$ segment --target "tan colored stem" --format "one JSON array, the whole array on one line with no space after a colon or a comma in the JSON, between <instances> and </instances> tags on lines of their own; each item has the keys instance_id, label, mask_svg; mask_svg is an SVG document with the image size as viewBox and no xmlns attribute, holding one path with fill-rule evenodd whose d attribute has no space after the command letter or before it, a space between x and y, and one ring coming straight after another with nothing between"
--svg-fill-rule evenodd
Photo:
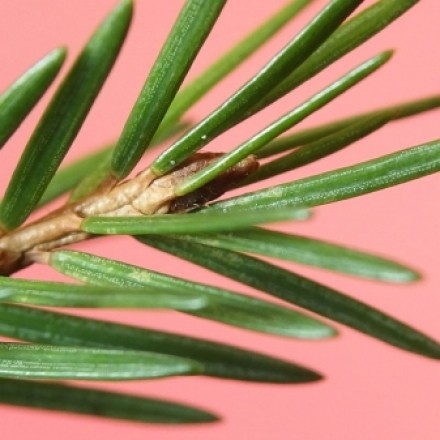
<instances>
[{"instance_id":1,"label":"tan colored stem","mask_svg":"<svg viewBox=\"0 0 440 440\"><path fill-rule=\"evenodd\" d=\"M62 208L30 224L0 236L0 274L9 274L34 261L30 256L36 251L47 251L87 239L91 236L81 231L81 224L84 218L95 216L140 216L171 212L183 212L202 205L218 197L257 168L259 164L253 156L244 160L204 187L185 197L176 197L175 188L191 176L217 159L221 154L209 153L199 153L170 174L156 178L148 168L132 179L108 188L106 192L95 193L79 202Z\"/></svg>"}]
</instances>

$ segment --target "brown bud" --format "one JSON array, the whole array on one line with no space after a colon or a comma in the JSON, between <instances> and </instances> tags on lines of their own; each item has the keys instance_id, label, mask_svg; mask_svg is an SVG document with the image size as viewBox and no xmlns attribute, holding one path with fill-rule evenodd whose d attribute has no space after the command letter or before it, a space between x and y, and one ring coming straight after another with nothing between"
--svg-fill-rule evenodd
<instances>
[{"instance_id":1,"label":"brown bud","mask_svg":"<svg viewBox=\"0 0 440 440\"><path fill-rule=\"evenodd\" d=\"M259 164L255 156L249 156L232 167L212 181L195 191L184 196L174 199L171 203L168 212L172 213L188 211L202 206L211 201L215 200L229 190L234 188L240 182L258 169ZM201 153L204 157L204 161L208 159L207 155L211 154L215 157L222 156L212 153ZM203 165L200 169L205 167Z\"/></svg>"}]
</instances>

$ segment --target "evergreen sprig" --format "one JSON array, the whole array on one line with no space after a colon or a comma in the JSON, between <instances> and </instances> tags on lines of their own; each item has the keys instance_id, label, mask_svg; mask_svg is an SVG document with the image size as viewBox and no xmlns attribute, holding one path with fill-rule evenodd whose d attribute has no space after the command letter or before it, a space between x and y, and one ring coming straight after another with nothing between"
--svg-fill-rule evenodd
<instances>
[{"instance_id":1,"label":"evergreen sprig","mask_svg":"<svg viewBox=\"0 0 440 440\"><path fill-rule=\"evenodd\" d=\"M440 342L408 325L339 291L247 254L267 256L388 283L409 283L421 278L416 271L397 262L313 238L271 231L254 225L281 220L307 220L311 207L355 197L416 179L440 171L440 140L433 141L371 160L274 186L269 179L323 158L349 146L391 122L440 107L438 95L344 118L310 129L282 134L373 73L391 58L391 51L383 52L360 65L225 154L195 153L209 142L293 90L382 30L416 4L418 0L381 0L357 13L362 0L333 0L255 75L200 122L193 125L182 119L187 111L314 0L292 0L186 86L180 86L227 2L223 0L187 0L141 90L118 141L67 166L59 168L89 112L115 62L129 29L133 7L132 0L122 0L95 31L53 96L21 156L0 205L0 335L26 342L0 342L0 403L155 423L197 423L217 421L217 416L187 405L46 382L40 380L133 380L180 375L200 375L244 381L293 384L319 381L323 374L303 365L209 340L58 313L53 308L169 309L239 328L291 338L326 339L338 333L322 317L354 329L398 348L432 359L440 359ZM122 234L276 297L284 303L274 303L237 292L82 252L59 249L66 245L100 236ZM63 49L55 49L33 66L0 95L0 148L5 144L58 74L67 52ZM19 271L32 264L44 264L82 283L73 284L21 279ZM136 177L129 175L146 150L176 135L181 135ZM71 198L43 217L38 208L69 192ZM221 195L239 187L243 193L214 202ZM265 188L247 193L248 184L264 181ZM258 168L258 160L270 159ZM26 222L31 213L36 220Z\"/></svg>"}]
</instances>

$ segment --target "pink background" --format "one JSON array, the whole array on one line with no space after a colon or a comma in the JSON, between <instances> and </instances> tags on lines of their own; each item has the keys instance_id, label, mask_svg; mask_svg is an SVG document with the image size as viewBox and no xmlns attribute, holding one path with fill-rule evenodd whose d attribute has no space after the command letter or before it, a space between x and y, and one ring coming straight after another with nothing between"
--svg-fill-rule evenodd
<instances>
[{"instance_id":1,"label":"pink background","mask_svg":"<svg viewBox=\"0 0 440 440\"><path fill-rule=\"evenodd\" d=\"M17 439L26 437L71 440L79 438L110 439L129 438L134 440L149 437L163 440L202 439L367 439L434 440L440 437L440 413L438 402L440 387L438 363L392 348L344 328L339 338L324 342L304 342L254 334L173 313L119 312L83 312L83 314L202 336L251 348L305 364L322 371L328 377L324 382L300 386L276 386L249 384L203 378L137 382L101 387L178 400L204 407L224 416L224 421L216 425L189 427L150 426L1 406L2 436ZM405 287L379 284L294 265L285 265L376 306L440 339L439 256L437 235L440 217L435 188L440 183L440 176L432 176L394 189L317 209L313 220L305 224L283 225L284 229L319 237L397 258L422 270L425 281ZM214 143L211 149L226 150L350 68L382 50L397 48L395 58L377 74L303 124L307 126L347 114L439 92L440 64L437 47L440 37L438 0L424 0L385 32L275 106ZM0 89L4 88L41 56L60 44L70 47L68 65L94 28L111 8L116 1L1 0L0 9L1 58ZM179 0L160 2L138 0L132 29L119 61L75 143L70 159L117 137L145 77L183 1ZM295 173L293 178L365 160L439 137L438 111L389 126L348 150ZM284 0L231 0L190 75L196 74L215 57L283 4ZM79 248L149 267L232 287L248 293L252 290L190 265L146 249L127 238L100 241ZM191 112L193 119L203 117L250 76L328 1L318 0L307 11ZM1 188L5 187L9 174L43 107L39 105L1 153ZM39 267L28 271L27 275L62 280L59 275Z\"/></svg>"}]
</instances>

